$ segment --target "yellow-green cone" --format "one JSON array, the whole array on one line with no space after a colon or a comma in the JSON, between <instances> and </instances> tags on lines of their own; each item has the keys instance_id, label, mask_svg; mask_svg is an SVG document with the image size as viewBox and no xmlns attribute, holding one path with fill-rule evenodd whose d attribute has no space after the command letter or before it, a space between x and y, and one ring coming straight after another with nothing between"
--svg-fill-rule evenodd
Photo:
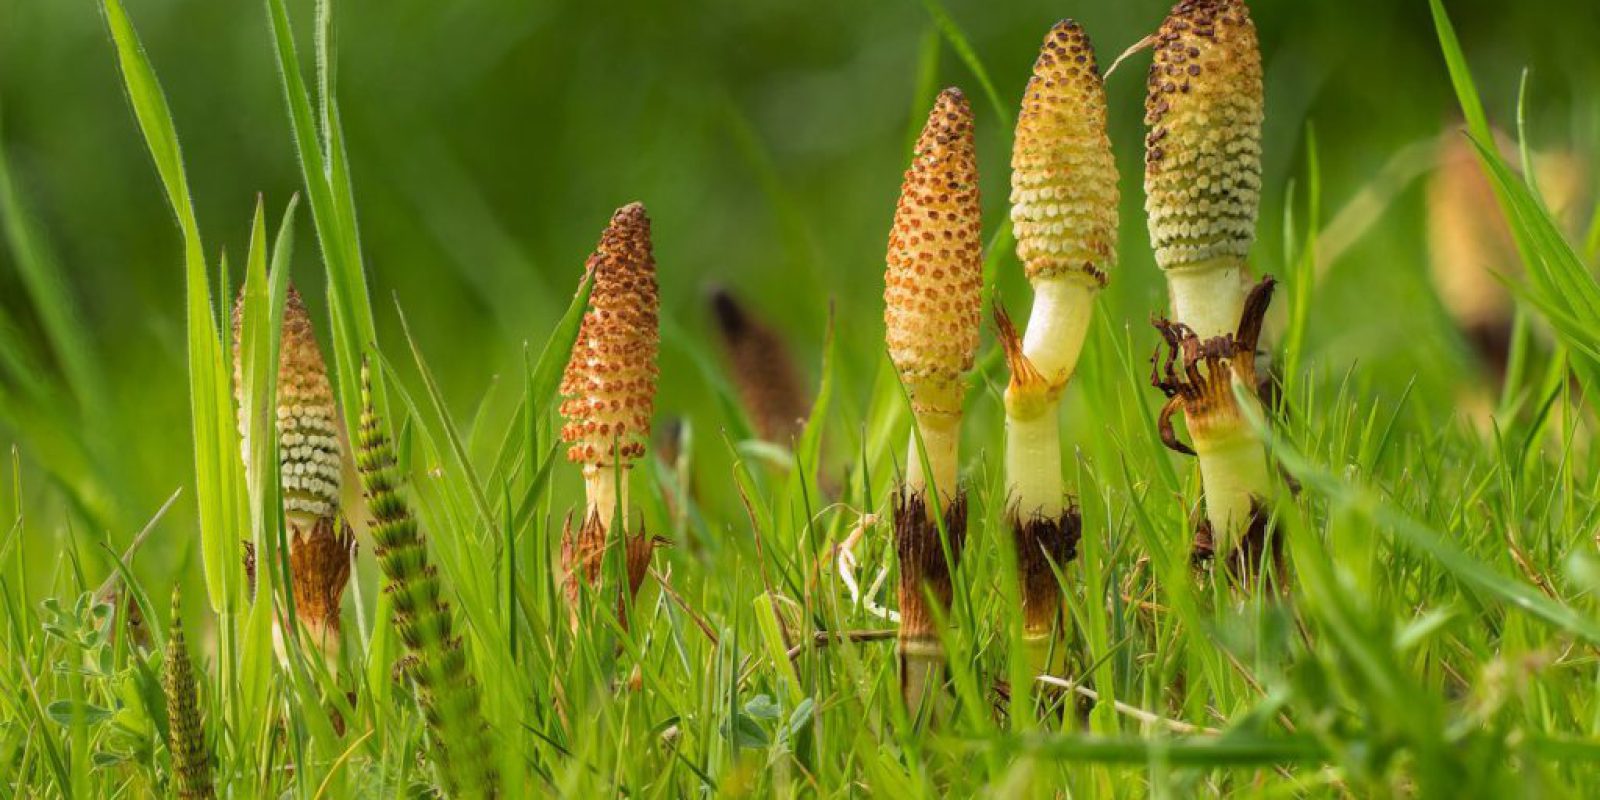
<instances>
[{"instance_id":1,"label":"yellow-green cone","mask_svg":"<svg viewBox=\"0 0 1600 800\"><path fill-rule=\"evenodd\" d=\"M1147 80L1145 184L1148 225L1157 263L1166 272L1173 297L1174 317L1204 339L1224 335L1237 327L1244 298L1243 266L1254 240L1261 184L1262 69L1254 24L1243 0L1184 0L1174 7L1154 39L1154 56Z\"/></svg>"}]
</instances>

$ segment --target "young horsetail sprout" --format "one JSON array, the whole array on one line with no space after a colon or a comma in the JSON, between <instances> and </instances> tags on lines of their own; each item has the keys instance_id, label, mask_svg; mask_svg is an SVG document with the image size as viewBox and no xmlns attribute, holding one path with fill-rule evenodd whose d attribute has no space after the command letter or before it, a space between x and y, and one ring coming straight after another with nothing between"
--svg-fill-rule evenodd
<instances>
[{"instance_id":1,"label":"young horsetail sprout","mask_svg":"<svg viewBox=\"0 0 1600 800\"><path fill-rule=\"evenodd\" d=\"M436 568L430 562L426 542L400 491L403 475L381 418L377 414L372 399L370 370L362 365L362 416L357 434L357 468L371 515L377 560L386 582L384 590L391 598L397 627L408 654L402 666L417 688L417 699L430 729L433 760L447 795L485 796L494 794L497 782L492 746L480 709L480 688L470 672Z\"/></svg>"},{"instance_id":2,"label":"young horsetail sprout","mask_svg":"<svg viewBox=\"0 0 1600 800\"><path fill-rule=\"evenodd\" d=\"M995 316L1012 375L1006 393L1006 469L1011 519L1021 572L1026 639L1031 664L1043 672L1059 617L1060 589L1053 570L1074 557L1079 531L1078 514L1066 502L1062 484L1058 401L1081 353L1096 298L1115 260L1118 198L1117 173L1107 133L1104 88L1089 38L1077 23L1065 19L1051 29L1035 63L1016 128L1012 160L1012 213L1018 253L1035 294L1026 334L1020 339L998 303Z\"/></svg>"},{"instance_id":3,"label":"young horsetail sprout","mask_svg":"<svg viewBox=\"0 0 1600 800\"><path fill-rule=\"evenodd\" d=\"M330 658L338 652L342 597L349 580L355 542L348 525L338 520L342 462L338 414L323 358L309 315L299 294L291 284L288 291L282 324L276 405L281 494L288 536L291 580L296 615L315 645ZM242 375L241 346L243 291L233 309L234 381L247 466L250 444Z\"/></svg>"},{"instance_id":4,"label":"young horsetail sprout","mask_svg":"<svg viewBox=\"0 0 1600 800\"><path fill-rule=\"evenodd\" d=\"M642 203L632 203L615 212L593 255L586 261L586 274L594 276L589 310L584 317L559 389L564 398L560 410L566 421L561 438L569 443L568 460L581 465L586 488L586 507L581 525L575 532L569 525L562 547L565 590L575 616L582 583L597 584L613 525L625 543L624 559L630 595L637 591L646 574L653 541L642 534L626 537L628 475L633 462L643 455L649 438L658 371L657 356L659 347L658 294L649 219Z\"/></svg>"},{"instance_id":5,"label":"young horsetail sprout","mask_svg":"<svg viewBox=\"0 0 1600 800\"><path fill-rule=\"evenodd\" d=\"M171 629L168 636L162 685L166 699L168 718L168 740L175 796L184 800L204 800L215 796L209 753L205 738L203 718L198 705L198 688L185 640L180 612L180 594L175 588L172 599Z\"/></svg>"},{"instance_id":6,"label":"young horsetail sprout","mask_svg":"<svg viewBox=\"0 0 1600 800\"><path fill-rule=\"evenodd\" d=\"M952 594L951 575L959 560L966 527L964 498L957 488L957 457L967 373L972 368L980 330L981 284L981 224L972 114L965 96L952 87L941 92L917 142L912 164L905 174L886 257L885 320L888 351L909 394L914 420L904 488L895 494L894 529L900 566L900 656L906 701L913 708L920 708L932 677L942 671L944 662L927 597L947 607ZM937 515L942 507L946 540L942 540ZM930 497L929 484L937 489L937 497ZM953 561L946 562L945 541Z\"/></svg>"},{"instance_id":7,"label":"young horsetail sprout","mask_svg":"<svg viewBox=\"0 0 1600 800\"><path fill-rule=\"evenodd\" d=\"M1267 536L1264 504L1271 487L1264 446L1238 406L1232 383L1240 382L1252 398L1256 389L1255 348L1272 289L1269 277L1244 296L1245 259L1253 243L1261 179L1262 73L1254 26L1243 0L1183 0L1171 10L1155 39L1155 58L1148 75L1145 202L1157 263L1167 275L1175 321L1156 320L1168 348L1164 374L1159 364L1151 380L1170 398L1160 417L1163 440L1174 449L1199 456L1207 519L1197 534L1196 556L1220 553L1233 565L1251 566L1249 548L1264 548ZM1176 441L1170 417L1181 409L1194 442L1193 449Z\"/></svg>"},{"instance_id":8,"label":"young horsetail sprout","mask_svg":"<svg viewBox=\"0 0 1600 800\"><path fill-rule=\"evenodd\" d=\"M1437 165L1426 184L1427 237L1433 286L1443 306L1486 367L1493 385L1498 387L1505 377L1514 325L1515 303L1506 278L1521 278L1522 266L1511 229L1496 200L1492 183L1480 162L1476 144L1457 130L1450 130L1441 137ZM1584 196L1591 182L1588 166L1572 151L1558 150L1530 153L1532 165L1522 164L1515 143L1497 131L1494 144L1509 162L1515 160L1523 173L1532 177L1552 214L1569 235L1582 235L1583 210L1589 207ZM1477 415L1489 430L1488 409ZM1469 408L1484 401L1465 397Z\"/></svg>"}]
</instances>

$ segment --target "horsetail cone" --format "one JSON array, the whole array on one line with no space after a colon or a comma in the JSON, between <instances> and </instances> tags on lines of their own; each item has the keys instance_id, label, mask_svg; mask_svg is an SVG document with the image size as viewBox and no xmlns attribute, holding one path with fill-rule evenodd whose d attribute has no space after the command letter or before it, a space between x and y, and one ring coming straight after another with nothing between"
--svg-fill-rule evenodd
<instances>
[{"instance_id":1,"label":"horsetail cone","mask_svg":"<svg viewBox=\"0 0 1600 800\"><path fill-rule=\"evenodd\" d=\"M1012 217L1018 253L1036 295L1023 350L1050 387L1060 387L1073 372L1086 334L1096 292L1105 285L1115 261L1119 200L1118 175L1107 132L1107 107L1103 84L1090 39L1078 23L1065 19L1051 28L1036 60L1016 126L1012 158Z\"/></svg>"},{"instance_id":2,"label":"horsetail cone","mask_svg":"<svg viewBox=\"0 0 1600 800\"><path fill-rule=\"evenodd\" d=\"M917 142L912 164L905 174L889 240L886 262L885 319L888 351L910 395L913 412L926 448L920 455L914 431L907 468L907 484L913 491L924 491L930 476L946 504L956 496L957 452L966 374L972 367L979 337L982 275L981 217L971 108L959 89L949 88L940 94ZM932 476L923 474L923 454L931 468Z\"/></svg>"},{"instance_id":3,"label":"horsetail cone","mask_svg":"<svg viewBox=\"0 0 1600 800\"><path fill-rule=\"evenodd\" d=\"M167 643L162 685L165 696L169 721L168 744L172 765L174 795L185 800L200 800L214 797L215 793L202 716L198 704L198 686L186 644L180 613L180 595L175 588L172 599L171 627Z\"/></svg>"},{"instance_id":4,"label":"horsetail cone","mask_svg":"<svg viewBox=\"0 0 1600 800\"><path fill-rule=\"evenodd\" d=\"M1146 110L1146 206L1150 236L1158 265L1167 273L1175 317L1203 340L1231 333L1239 323L1244 299L1243 266L1254 240L1261 182L1262 69L1254 24L1243 0L1183 0L1174 7L1156 35L1154 60L1148 75Z\"/></svg>"},{"instance_id":5,"label":"horsetail cone","mask_svg":"<svg viewBox=\"0 0 1600 800\"><path fill-rule=\"evenodd\" d=\"M1018 523L1064 517L1057 407L1061 391L1075 369L1086 336L1096 296L1107 281L1115 260L1119 194L1118 177L1106 127L1106 98L1090 38L1077 23L1065 19L1050 29L1035 63L1018 119L1012 158L1012 215L1018 251L1035 294L1026 333L1019 338L999 308L997 319L1013 376L1006 392L1008 490Z\"/></svg>"},{"instance_id":6,"label":"horsetail cone","mask_svg":"<svg viewBox=\"0 0 1600 800\"><path fill-rule=\"evenodd\" d=\"M1264 446L1240 409L1232 383L1256 390L1255 349L1273 285L1269 277L1244 296L1245 260L1253 243L1261 180L1262 71L1255 29L1244 0L1182 0L1172 10L1155 37L1155 56L1149 73L1146 112L1146 207L1155 259L1167 276L1175 319L1156 321L1168 348L1164 375L1159 364L1152 380L1170 398L1161 415L1161 435L1171 448L1199 455L1206 518L1197 535L1197 554L1209 550L1235 561L1248 534L1265 542L1265 499L1271 488ZM1193 449L1175 440L1171 419L1181 409L1194 442Z\"/></svg>"},{"instance_id":7,"label":"horsetail cone","mask_svg":"<svg viewBox=\"0 0 1600 800\"><path fill-rule=\"evenodd\" d=\"M337 648L342 597L349 580L354 539L348 526L339 521L342 457L338 412L325 364L309 314L298 291L291 285L288 289L281 329L275 415L278 440L281 494L290 547L291 581L297 616L320 649L330 652ZM246 466L250 449L246 399L243 395L241 344L243 292L233 310L235 391Z\"/></svg>"},{"instance_id":8,"label":"horsetail cone","mask_svg":"<svg viewBox=\"0 0 1600 800\"><path fill-rule=\"evenodd\" d=\"M569 600L577 601L579 575L591 583L599 577L607 537L617 508L627 509L627 474L634 461L643 456L648 441L658 374L659 301L649 219L642 203L632 203L615 212L595 251L586 262L586 275L594 276L589 311L584 316L561 385L561 412L566 420L561 437L569 444L568 459L582 468L588 494L583 520L577 532L569 531L562 548Z\"/></svg>"}]
</instances>

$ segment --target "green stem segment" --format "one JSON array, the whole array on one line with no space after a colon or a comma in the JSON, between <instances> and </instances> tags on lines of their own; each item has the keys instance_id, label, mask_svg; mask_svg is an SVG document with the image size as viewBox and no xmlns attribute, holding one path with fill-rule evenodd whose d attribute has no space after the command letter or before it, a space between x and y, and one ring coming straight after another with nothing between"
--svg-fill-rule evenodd
<instances>
[{"instance_id":1,"label":"green stem segment","mask_svg":"<svg viewBox=\"0 0 1600 800\"><path fill-rule=\"evenodd\" d=\"M391 597L399 633L408 653L403 667L416 686L418 700L432 736L432 755L443 786L450 795L491 796L496 792L497 778L492 745L481 713L478 684L472 676L436 569L430 562L424 537L400 492L403 475L384 425L373 404L370 372L362 368L362 416L357 438L357 467L373 520L371 524L378 563L386 581L384 589Z\"/></svg>"},{"instance_id":2,"label":"green stem segment","mask_svg":"<svg viewBox=\"0 0 1600 800\"><path fill-rule=\"evenodd\" d=\"M176 796L185 800L207 800L216 796L210 765L210 754L206 744L203 720L198 704L198 689L191 661L186 646L180 612L180 596L175 589L172 600L172 623L167 645L163 685L169 718L169 748L172 762L173 780Z\"/></svg>"}]
</instances>

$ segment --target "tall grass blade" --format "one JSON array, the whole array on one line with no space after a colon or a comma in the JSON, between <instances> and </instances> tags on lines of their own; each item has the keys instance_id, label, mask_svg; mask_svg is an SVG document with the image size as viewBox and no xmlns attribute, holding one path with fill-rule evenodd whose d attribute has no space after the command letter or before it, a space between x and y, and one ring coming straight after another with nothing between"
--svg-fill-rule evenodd
<instances>
[{"instance_id":1,"label":"tall grass blade","mask_svg":"<svg viewBox=\"0 0 1600 800\"><path fill-rule=\"evenodd\" d=\"M221 613L239 606L242 586L241 555L237 533L245 528L246 519L241 494L239 450L220 335L218 330L203 247L184 170L181 150L170 111L154 70L120 0L103 0L102 5L115 45L125 85L138 122L179 225L184 244L188 365L203 560L208 596L214 611Z\"/></svg>"},{"instance_id":2,"label":"tall grass blade","mask_svg":"<svg viewBox=\"0 0 1600 800\"><path fill-rule=\"evenodd\" d=\"M311 96L302 72L287 9L283 0L265 0L280 74L301 169L328 279L330 316L332 320L336 388L344 420L359 419L360 409L359 367L362 351L376 341L376 329L361 254L351 187L336 104L332 98L331 63L319 63L319 78L325 90L321 116L328 127L319 133ZM319 29L319 54L331 58L328 28L332 5L324 0L319 5L319 18L324 22ZM380 409L387 409L380 385L377 400Z\"/></svg>"}]
</instances>

